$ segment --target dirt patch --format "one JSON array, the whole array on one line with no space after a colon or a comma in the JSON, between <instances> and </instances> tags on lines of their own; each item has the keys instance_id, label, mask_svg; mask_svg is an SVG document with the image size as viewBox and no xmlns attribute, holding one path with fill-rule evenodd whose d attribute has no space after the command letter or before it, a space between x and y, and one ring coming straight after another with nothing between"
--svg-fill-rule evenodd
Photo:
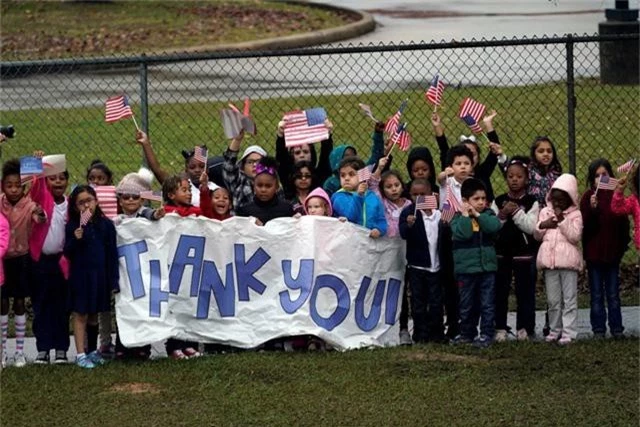
<instances>
[{"instance_id":1,"label":"dirt patch","mask_svg":"<svg viewBox=\"0 0 640 427\"><path fill-rule=\"evenodd\" d=\"M116 384L108 390L115 393L132 394L156 394L160 392L160 389L156 386L150 383L132 382L134 383L126 383Z\"/></svg>"},{"instance_id":2,"label":"dirt patch","mask_svg":"<svg viewBox=\"0 0 640 427\"><path fill-rule=\"evenodd\" d=\"M413 361L431 361L451 363L478 364L484 364L488 361L478 356L433 352L413 352L406 355L406 359Z\"/></svg>"},{"instance_id":3,"label":"dirt patch","mask_svg":"<svg viewBox=\"0 0 640 427\"><path fill-rule=\"evenodd\" d=\"M485 17L501 16L529 16L533 17L538 16L561 15L574 15L583 14L602 13L601 10L568 11L558 12L547 12L515 13L484 13L464 12L448 11L444 10L436 11L414 10L407 10L369 9L365 11L371 14L383 15L399 19L430 19L437 18L460 17L487 16Z\"/></svg>"}]
</instances>

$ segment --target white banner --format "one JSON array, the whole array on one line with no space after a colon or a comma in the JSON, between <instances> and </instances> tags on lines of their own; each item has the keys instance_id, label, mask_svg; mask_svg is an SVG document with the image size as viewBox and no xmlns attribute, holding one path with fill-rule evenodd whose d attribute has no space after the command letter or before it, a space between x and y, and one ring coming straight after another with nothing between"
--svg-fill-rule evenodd
<instances>
[{"instance_id":1,"label":"white banner","mask_svg":"<svg viewBox=\"0 0 640 427\"><path fill-rule=\"evenodd\" d=\"M331 218L311 216L274 219L262 227L254 224L254 219L235 217L222 222L196 217L183 218L172 213L156 223L140 219L125 220L117 229L120 260L120 292L116 298L116 316L121 340L127 346L145 345L172 337L187 340L225 344L243 348L253 348L273 338L301 335L316 335L339 350L398 344L398 325L404 273L404 240L383 238L375 240L368 237L369 230Z\"/></svg>"}]
</instances>

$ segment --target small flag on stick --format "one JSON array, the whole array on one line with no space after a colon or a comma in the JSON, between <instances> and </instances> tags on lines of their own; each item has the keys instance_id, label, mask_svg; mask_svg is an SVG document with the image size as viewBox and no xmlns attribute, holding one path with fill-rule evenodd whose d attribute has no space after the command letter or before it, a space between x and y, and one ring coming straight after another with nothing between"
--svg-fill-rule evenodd
<instances>
[{"instance_id":1,"label":"small flag on stick","mask_svg":"<svg viewBox=\"0 0 640 427\"><path fill-rule=\"evenodd\" d=\"M392 141L394 145L397 144L402 151L407 151L411 144L411 139L410 135L406 129L408 127L406 122L398 126L395 132L392 137Z\"/></svg>"},{"instance_id":2,"label":"small flag on stick","mask_svg":"<svg viewBox=\"0 0 640 427\"><path fill-rule=\"evenodd\" d=\"M626 162L622 165L617 168L617 172L623 174L627 174L633 167L635 165L636 159L633 159Z\"/></svg>"},{"instance_id":3,"label":"small flag on stick","mask_svg":"<svg viewBox=\"0 0 640 427\"><path fill-rule=\"evenodd\" d=\"M426 196L418 196L416 199L416 210L433 210L437 209L437 198L433 195L428 195Z\"/></svg>"},{"instance_id":4,"label":"small flag on stick","mask_svg":"<svg viewBox=\"0 0 640 427\"><path fill-rule=\"evenodd\" d=\"M194 150L194 159L198 161L206 164L207 163L208 151L206 147L200 146L196 146Z\"/></svg>"},{"instance_id":5,"label":"small flag on stick","mask_svg":"<svg viewBox=\"0 0 640 427\"><path fill-rule=\"evenodd\" d=\"M93 214L91 210L89 209L85 209L85 210L81 212L80 219L80 225L81 227L85 227L87 225L91 218Z\"/></svg>"},{"instance_id":6,"label":"small flag on stick","mask_svg":"<svg viewBox=\"0 0 640 427\"><path fill-rule=\"evenodd\" d=\"M473 133L478 134L483 132L481 127L479 126L477 122L472 116L468 115L461 118Z\"/></svg>"},{"instance_id":7,"label":"small flag on stick","mask_svg":"<svg viewBox=\"0 0 640 427\"><path fill-rule=\"evenodd\" d=\"M618 180L607 175L601 175L598 181L597 190L607 190L611 191L615 190L618 184Z\"/></svg>"},{"instance_id":8,"label":"small flag on stick","mask_svg":"<svg viewBox=\"0 0 640 427\"><path fill-rule=\"evenodd\" d=\"M464 120L465 116L470 116L477 125L481 118L484 114L486 106L470 98L465 98L462 103L460 108L459 117Z\"/></svg>"},{"instance_id":9,"label":"small flag on stick","mask_svg":"<svg viewBox=\"0 0 640 427\"><path fill-rule=\"evenodd\" d=\"M117 96L111 97L106 101L105 116L105 123L112 123L118 121L122 119L133 117L133 113L127 99L126 95L121 95Z\"/></svg>"},{"instance_id":10,"label":"small flag on stick","mask_svg":"<svg viewBox=\"0 0 640 427\"><path fill-rule=\"evenodd\" d=\"M432 103L436 107L441 105L443 92L445 86L437 73L431 82L430 86L426 92L425 96L428 102Z\"/></svg>"},{"instance_id":11,"label":"small flag on stick","mask_svg":"<svg viewBox=\"0 0 640 427\"><path fill-rule=\"evenodd\" d=\"M442 207L441 218L441 220L447 223L451 222L451 221L455 215L456 210L452 208L448 201L445 201L445 202Z\"/></svg>"},{"instance_id":12,"label":"small flag on stick","mask_svg":"<svg viewBox=\"0 0 640 427\"><path fill-rule=\"evenodd\" d=\"M115 186L106 186L94 186L98 201L98 204L106 217L113 220L117 217L117 209L118 203Z\"/></svg>"},{"instance_id":13,"label":"small flag on stick","mask_svg":"<svg viewBox=\"0 0 640 427\"><path fill-rule=\"evenodd\" d=\"M142 191L140 192L140 196L143 200L144 199L157 202L161 202L163 201L162 192L158 191L157 192L151 191Z\"/></svg>"},{"instance_id":14,"label":"small flag on stick","mask_svg":"<svg viewBox=\"0 0 640 427\"><path fill-rule=\"evenodd\" d=\"M393 135L396 131L403 113L407 105L408 100L404 100L397 111L387 122L385 128L385 133Z\"/></svg>"},{"instance_id":15,"label":"small flag on stick","mask_svg":"<svg viewBox=\"0 0 640 427\"><path fill-rule=\"evenodd\" d=\"M314 108L301 111L294 111L284 114L285 125L284 129L286 146L291 147L306 144L311 144L323 141L329 138L329 130L325 123L327 116L326 111L322 108Z\"/></svg>"},{"instance_id":16,"label":"small flag on stick","mask_svg":"<svg viewBox=\"0 0 640 427\"><path fill-rule=\"evenodd\" d=\"M357 171L357 175L359 182L366 182L371 178L372 174L371 169L367 166L363 167L365 168L360 169Z\"/></svg>"}]
</instances>

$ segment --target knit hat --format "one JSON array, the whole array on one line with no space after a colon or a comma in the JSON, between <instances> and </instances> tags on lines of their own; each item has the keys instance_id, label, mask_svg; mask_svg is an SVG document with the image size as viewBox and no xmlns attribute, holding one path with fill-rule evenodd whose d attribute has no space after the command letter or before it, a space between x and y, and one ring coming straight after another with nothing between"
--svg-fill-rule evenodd
<instances>
[{"instance_id":1,"label":"knit hat","mask_svg":"<svg viewBox=\"0 0 640 427\"><path fill-rule=\"evenodd\" d=\"M267 156L267 152L261 147L257 145L253 145L246 148L243 154L240 158L237 163L240 164L244 163L244 161L250 154L255 153L259 154L263 157Z\"/></svg>"},{"instance_id":2,"label":"knit hat","mask_svg":"<svg viewBox=\"0 0 640 427\"><path fill-rule=\"evenodd\" d=\"M304 209L307 214L307 206L308 202L311 198L318 197L324 200L327 206L327 213L329 217L333 215L331 200L326 192L320 187L318 187L309 194L304 201Z\"/></svg>"},{"instance_id":3,"label":"knit hat","mask_svg":"<svg viewBox=\"0 0 640 427\"><path fill-rule=\"evenodd\" d=\"M143 191L147 191L151 190L151 183L153 179L153 173L146 168L142 168L136 173L130 173L124 176L116 188L116 194L128 194L139 195Z\"/></svg>"}]
</instances>

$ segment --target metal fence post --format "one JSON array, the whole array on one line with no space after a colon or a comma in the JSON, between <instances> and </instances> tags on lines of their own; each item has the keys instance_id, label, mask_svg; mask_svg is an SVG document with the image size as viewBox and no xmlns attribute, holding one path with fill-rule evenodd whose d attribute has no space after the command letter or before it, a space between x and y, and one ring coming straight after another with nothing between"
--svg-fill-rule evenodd
<instances>
[{"instance_id":1,"label":"metal fence post","mask_svg":"<svg viewBox=\"0 0 640 427\"><path fill-rule=\"evenodd\" d=\"M142 128L147 135L149 134L148 121L148 97L147 74L147 64L145 60L145 54L142 55L143 60L140 64L139 72L140 82L140 104L142 119Z\"/></svg>"},{"instance_id":2,"label":"metal fence post","mask_svg":"<svg viewBox=\"0 0 640 427\"><path fill-rule=\"evenodd\" d=\"M570 173L576 175L576 145L575 112L576 104L574 74L574 43L572 35L568 33L567 37L566 48L567 95L568 131L568 151Z\"/></svg>"}]
</instances>

